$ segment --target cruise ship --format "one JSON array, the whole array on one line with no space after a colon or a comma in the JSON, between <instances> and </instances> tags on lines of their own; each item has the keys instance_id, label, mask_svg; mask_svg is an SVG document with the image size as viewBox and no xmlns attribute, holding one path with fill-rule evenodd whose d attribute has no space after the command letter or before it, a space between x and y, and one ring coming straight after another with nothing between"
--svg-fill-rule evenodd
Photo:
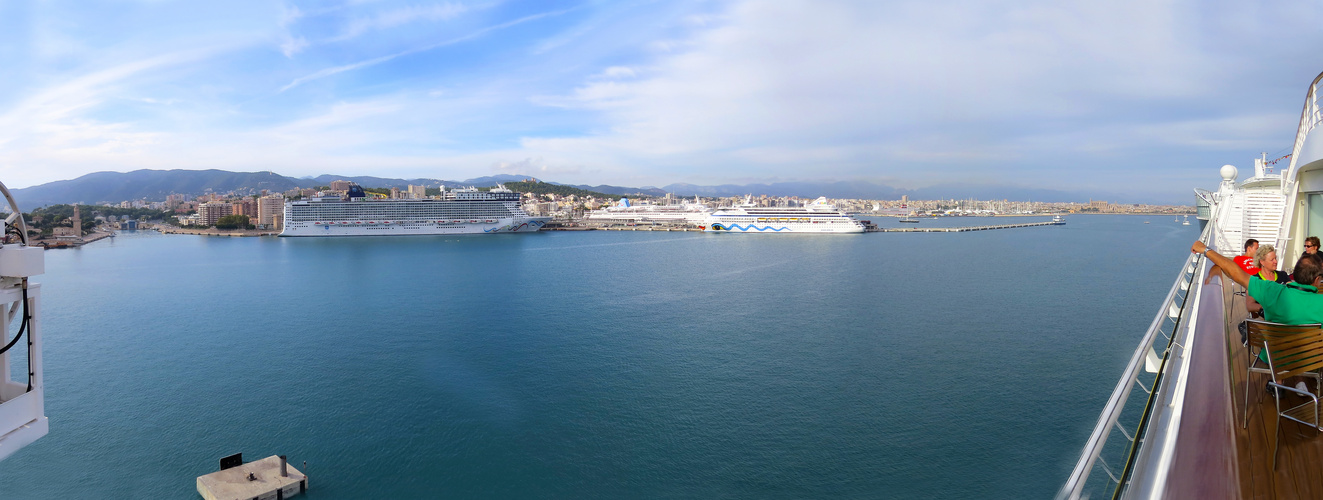
<instances>
[{"instance_id":1,"label":"cruise ship","mask_svg":"<svg viewBox=\"0 0 1323 500\"><path fill-rule=\"evenodd\" d=\"M757 207L752 204L750 197L746 197L745 202L738 206L717 209L711 213L700 227L706 232L781 233L861 233L865 231L864 224L839 210L822 197L803 207Z\"/></svg>"},{"instance_id":2,"label":"cruise ship","mask_svg":"<svg viewBox=\"0 0 1323 500\"><path fill-rule=\"evenodd\" d=\"M632 204L628 198L622 197L618 203L600 210L595 210L585 214L584 219L593 222L648 222L678 224L689 224L698 225L704 223L711 212L709 208L701 204L696 197L693 203L688 203L677 205Z\"/></svg>"},{"instance_id":3,"label":"cruise ship","mask_svg":"<svg viewBox=\"0 0 1323 500\"><path fill-rule=\"evenodd\" d=\"M447 190L443 187L439 197L423 199L368 200L361 187L354 185L345 196L322 196L310 199L287 202L284 208L284 228L279 236L352 236L465 234L534 232L542 228L551 218L530 216L520 207L520 195L499 184L486 192L472 187Z\"/></svg>"},{"instance_id":4,"label":"cruise ship","mask_svg":"<svg viewBox=\"0 0 1323 500\"><path fill-rule=\"evenodd\" d=\"M1250 371L1250 352L1238 328L1246 316L1244 288L1223 277L1207 277L1212 263L1203 255L1191 253L1177 271L1175 280L1107 400L1070 475L1057 494L1058 499L1101 498L1323 498L1323 436L1317 421L1319 387L1309 379L1309 394L1282 389L1275 396L1264 391L1270 374ZM1303 252L1307 236L1323 236L1323 115L1319 105L1320 74L1310 85L1287 166L1282 172L1273 172L1267 156L1255 160L1253 174L1243 181L1235 165L1220 167L1221 181L1217 191L1195 190L1201 240L1208 248L1228 257L1240 255L1247 238L1275 246L1281 270L1289 273ZM1278 415L1280 411L1313 423L1301 423Z\"/></svg>"}]
</instances>

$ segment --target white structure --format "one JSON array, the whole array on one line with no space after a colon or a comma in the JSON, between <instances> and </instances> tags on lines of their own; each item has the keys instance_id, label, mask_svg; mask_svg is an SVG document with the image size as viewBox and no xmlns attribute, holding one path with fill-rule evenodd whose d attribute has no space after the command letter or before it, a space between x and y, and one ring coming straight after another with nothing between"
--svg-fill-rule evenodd
<instances>
[{"instance_id":1,"label":"white structure","mask_svg":"<svg viewBox=\"0 0 1323 500\"><path fill-rule=\"evenodd\" d=\"M704 231L711 232L808 233L861 233L865 231L864 225L827 202L826 197L821 197L804 207L755 207L747 196L745 203L739 206L717 209L709 215L703 227Z\"/></svg>"},{"instance_id":2,"label":"white structure","mask_svg":"<svg viewBox=\"0 0 1323 500\"><path fill-rule=\"evenodd\" d=\"M48 419L44 413L44 382L42 357L41 290L38 284L29 282L29 278L44 273L44 259L43 248L28 247L25 239L18 242L0 245L0 352L0 409L0 461L49 433ZM0 183L0 191L15 210L6 220L7 224L15 225L23 235L27 235L27 227L7 189ZM27 369L22 377L14 379L13 369L25 365Z\"/></svg>"},{"instance_id":3,"label":"white structure","mask_svg":"<svg viewBox=\"0 0 1323 500\"><path fill-rule=\"evenodd\" d=\"M703 224L711 213L710 209L698 202L696 196L693 204L670 205L632 204L628 198L623 198L616 204L602 209L589 212L585 214L584 219L595 222L651 222L664 223Z\"/></svg>"},{"instance_id":4,"label":"white structure","mask_svg":"<svg viewBox=\"0 0 1323 500\"><path fill-rule=\"evenodd\" d=\"M280 236L358 236L381 235L415 235L534 232L542 228L550 218L528 216L520 206L520 195L500 185L488 191L480 191L475 188L443 190L440 199L400 200L366 200L356 197L324 197L285 203L284 228Z\"/></svg>"}]
</instances>

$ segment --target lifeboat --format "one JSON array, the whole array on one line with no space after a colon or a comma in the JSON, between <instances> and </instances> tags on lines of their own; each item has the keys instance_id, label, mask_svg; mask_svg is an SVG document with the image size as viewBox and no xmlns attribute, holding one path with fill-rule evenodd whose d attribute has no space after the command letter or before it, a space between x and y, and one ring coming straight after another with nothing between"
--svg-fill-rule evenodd
<instances>
[{"instance_id":1,"label":"lifeboat","mask_svg":"<svg viewBox=\"0 0 1323 500\"><path fill-rule=\"evenodd\" d=\"M475 220L473 220L468 221L471 223L480 223L480 220L473 219Z\"/></svg>"},{"instance_id":2,"label":"lifeboat","mask_svg":"<svg viewBox=\"0 0 1323 500\"><path fill-rule=\"evenodd\" d=\"M346 225L350 223L347 221L341 221L340 224L342 225Z\"/></svg>"},{"instance_id":3,"label":"lifeboat","mask_svg":"<svg viewBox=\"0 0 1323 500\"><path fill-rule=\"evenodd\" d=\"M493 223L497 222L496 220L488 219L484 221L487 223Z\"/></svg>"},{"instance_id":4,"label":"lifeboat","mask_svg":"<svg viewBox=\"0 0 1323 500\"><path fill-rule=\"evenodd\" d=\"M361 224L364 222L360 221L354 221L354 224Z\"/></svg>"}]
</instances>

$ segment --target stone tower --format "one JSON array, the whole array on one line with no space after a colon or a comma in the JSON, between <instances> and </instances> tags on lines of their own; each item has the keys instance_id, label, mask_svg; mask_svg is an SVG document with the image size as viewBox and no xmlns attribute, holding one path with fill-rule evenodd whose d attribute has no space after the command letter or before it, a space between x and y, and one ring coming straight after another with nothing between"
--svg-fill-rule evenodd
<instances>
[{"instance_id":1,"label":"stone tower","mask_svg":"<svg viewBox=\"0 0 1323 500\"><path fill-rule=\"evenodd\" d=\"M81 238L82 234L82 227L79 207L78 204L75 204L72 222L75 237Z\"/></svg>"}]
</instances>

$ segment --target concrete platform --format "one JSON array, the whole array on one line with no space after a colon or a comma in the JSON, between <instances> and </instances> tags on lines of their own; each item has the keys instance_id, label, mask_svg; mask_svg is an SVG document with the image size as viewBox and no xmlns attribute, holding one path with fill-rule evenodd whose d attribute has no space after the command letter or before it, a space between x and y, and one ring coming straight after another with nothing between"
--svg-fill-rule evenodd
<instances>
[{"instance_id":1,"label":"concrete platform","mask_svg":"<svg viewBox=\"0 0 1323 500\"><path fill-rule=\"evenodd\" d=\"M290 498L305 491L308 485L307 477L291 465L287 465L288 477L281 477L280 456L271 456L266 458L205 475L197 478L197 490L205 500L269 500ZM251 473L254 479L249 479Z\"/></svg>"}]
</instances>

